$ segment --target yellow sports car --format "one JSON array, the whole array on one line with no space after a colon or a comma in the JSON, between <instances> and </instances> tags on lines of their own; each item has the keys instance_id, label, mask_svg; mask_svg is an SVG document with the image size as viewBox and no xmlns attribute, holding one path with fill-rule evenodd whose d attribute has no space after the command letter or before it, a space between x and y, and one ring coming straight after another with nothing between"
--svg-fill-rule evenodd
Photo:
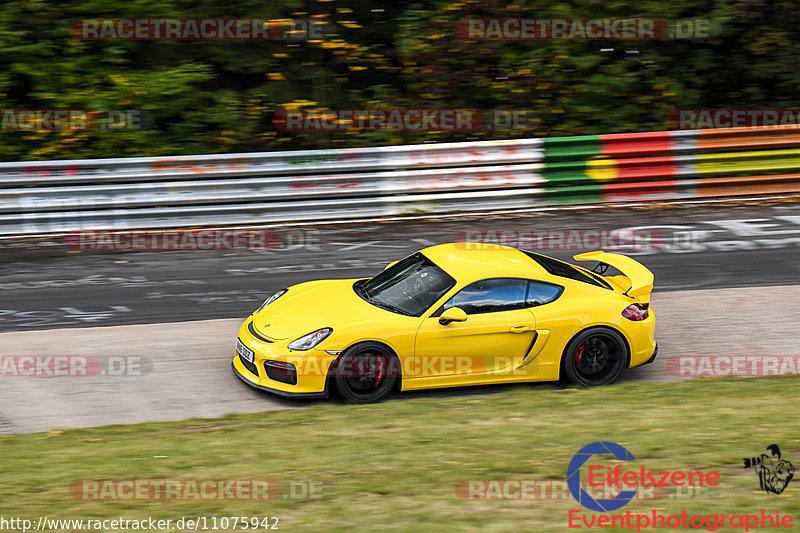
<instances>
[{"instance_id":1,"label":"yellow sports car","mask_svg":"<svg viewBox=\"0 0 800 533\"><path fill-rule=\"evenodd\" d=\"M278 291L244 321L239 332L232 366L236 375L249 385L286 397L326 397L334 389L350 402L377 402L395 388L407 390L502 383L567 380L582 387L613 383L623 370L651 362L656 357L655 319L649 304L654 275L641 264L623 255L599 251L580 254L573 259L598 262L592 271L544 255L498 245L451 243L426 248L392 264L372 278L310 281Z\"/></svg>"}]
</instances>

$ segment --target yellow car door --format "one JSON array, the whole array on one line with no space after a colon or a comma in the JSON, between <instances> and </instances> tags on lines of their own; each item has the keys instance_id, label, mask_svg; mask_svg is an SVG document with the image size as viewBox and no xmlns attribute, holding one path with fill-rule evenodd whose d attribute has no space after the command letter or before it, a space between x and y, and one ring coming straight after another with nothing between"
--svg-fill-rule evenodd
<instances>
[{"instance_id":1,"label":"yellow car door","mask_svg":"<svg viewBox=\"0 0 800 533\"><path fill-rule=\"evenodd\" d=\"M513 278L491 278L472 283L459 291L431 315L423 320L417 332L411 377L415 378L491 372L507 368L522 360L535 339L535 319L526 302L528 280Z\"/></svg>"}]
</instances>

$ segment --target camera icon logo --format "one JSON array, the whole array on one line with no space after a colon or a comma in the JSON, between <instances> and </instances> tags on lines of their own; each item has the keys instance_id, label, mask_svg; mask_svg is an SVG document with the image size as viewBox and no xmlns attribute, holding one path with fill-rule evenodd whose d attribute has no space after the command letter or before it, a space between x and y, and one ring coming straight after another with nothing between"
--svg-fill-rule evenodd
<instances>
[{"instance_id":1,"label":"camera icon logo","mask_svg":"<svg viewBox=\"0 0 800 533\"><path fill-rule=\"evenodd\" d=\"M627 449L620 445L609 441L599 441L587 445L580 449L573 457L568 465L567 476L568 489L578 503L591 510L601 512L607 512L619 509L631 501L638 492L634 490L621 490L614 498L606 499L595 499L581 486L580 469L594 454L611 454L617 459L623 461L634 461L635 457Z\"/></svg>"},{"instance_id":2,"label":"camera icon logo","mask_svg":"<svg viewBox=\"0 0 800 533\"><path fill-rule=\"evenodd\" d=\"M781 494L786 488L793 477L794 471L794 466L790 461L783 459L779 446L775 443L766 448L771 454L763 454L759 457L755 457L743 458L744 468L754 468L758 476L761 489L766 493Z\"/></svg>"}]
</instances>

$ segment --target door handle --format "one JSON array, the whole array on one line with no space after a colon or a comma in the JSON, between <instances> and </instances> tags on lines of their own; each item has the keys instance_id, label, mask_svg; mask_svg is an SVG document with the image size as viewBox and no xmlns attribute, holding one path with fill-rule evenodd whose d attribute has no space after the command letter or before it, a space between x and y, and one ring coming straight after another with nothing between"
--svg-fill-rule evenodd
<instances>
[{"instance_id":1,"label":"door handle","mask_svg":"<svg viewBox=\"0 0 800 533\"><path fill-rule=\"evenodd\" d=\"M531 330L531 326L526 324L521 324L523 325L517 325L510 327L509 332L514 333L521 333L526 332Z\"/></svg>"}]
</instances>

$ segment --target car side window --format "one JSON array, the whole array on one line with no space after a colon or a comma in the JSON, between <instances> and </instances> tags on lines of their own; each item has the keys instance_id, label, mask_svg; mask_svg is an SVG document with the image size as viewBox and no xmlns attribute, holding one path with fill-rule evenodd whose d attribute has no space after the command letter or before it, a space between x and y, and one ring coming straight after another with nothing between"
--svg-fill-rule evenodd
<instances>
[{"instance_id":1,"label":"car side window","mask_svg":"<svg viewBox=\"0 0 800 533\"><path fill-rule=\"evenodd\" d=\"M542 305L556 300L560 295L563 289L562 287L553 284L530 280L528 283L526 298L527 307Z\"/></svg>"},{"instance_id":2,"label":"car side window","mask_svg":"<svg viewBox=\"0 0 800 533\"><path fill-rule=\"evenodd\" d=\"M462 289L443 305L443 310L453 307L461 307L468 315L528 308L526 301L528 289L528 281L523 279L503 278L495 278L475 282Z\"/></svg>"}]
</instances>

